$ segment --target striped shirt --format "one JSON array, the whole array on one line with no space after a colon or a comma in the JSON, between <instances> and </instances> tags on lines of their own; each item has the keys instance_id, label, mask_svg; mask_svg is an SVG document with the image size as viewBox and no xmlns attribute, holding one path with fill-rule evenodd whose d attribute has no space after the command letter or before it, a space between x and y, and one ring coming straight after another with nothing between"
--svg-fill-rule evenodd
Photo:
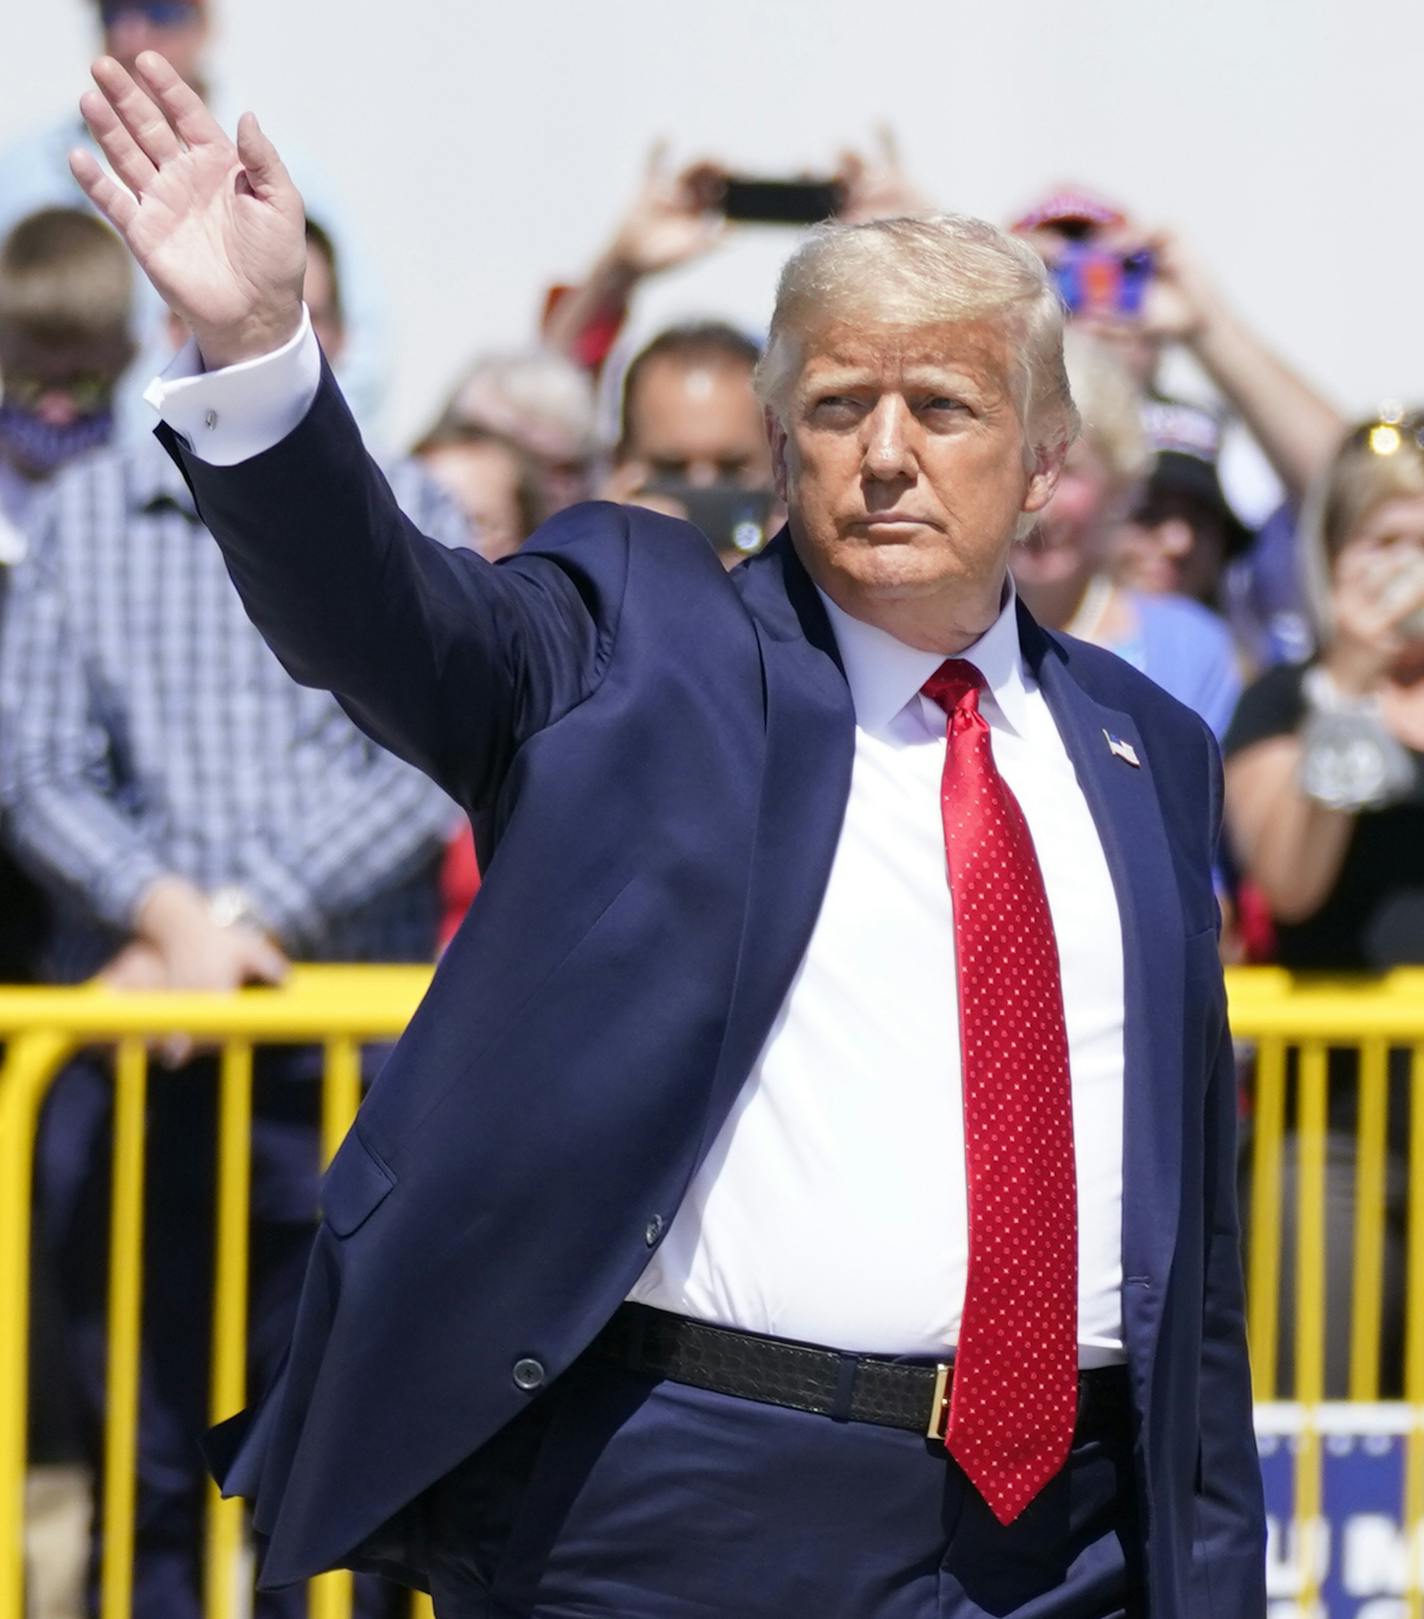
<instances>
[{"instance_id":1,"label":"striped shirt","mask_svg":"<svg viewBox=\"0 0 1424 1619\"><path fill-rule=\"evenodd\" d=\"M57 970L64 976L93 969L99 947L130 931L146 888L164 874L179 874L207 892L236 884L289 953L308 960L429 959L436 933L436 864L456 813L447 798L420 774L364 737L329 694L296 685L246 617L218 548L201 524L184 481L156 440L89 458L60 474L37 514L27 559L14 569L0 637L0 799L8 844L61 902ZM389 472L397 499L419 528L450 545L467 539L463 517L415 463L402 461Z\"/></svg>"}]
</instances>

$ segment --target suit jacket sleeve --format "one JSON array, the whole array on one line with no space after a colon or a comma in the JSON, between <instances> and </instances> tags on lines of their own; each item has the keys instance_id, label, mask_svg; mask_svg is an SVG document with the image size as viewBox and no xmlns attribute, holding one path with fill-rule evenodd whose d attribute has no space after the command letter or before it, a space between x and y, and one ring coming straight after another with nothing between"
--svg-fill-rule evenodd
<instances>
[{"instance_id":1,"label":"suit jacket sleeve","mask_svg":"<svg viewBox=\"0 0 1424 1619\"><path fill-rule=\"evenodd\" d=\"M1194 1619L1252 1619L1265 1613L1265 1515L1259 1458L1254 1434L1236 1189L1238 1085L1235 1054L1228 1024L1224 1016L1205 1101L1205 1230L1204 1309L1200 1387L1200 1460L1198 1469L1192 1579ZM1210 741L1213 835L1220 831L1221 763L1215 741Z\"/></svg>"},{"instance_id":2,"label":"suit jacket sleeve","mask_svg":"<svg viewBox=\"0 0 1424 1619\"><path fill-rule=\"evenodd\" d=\"M230 467L203 462L166 426L157 430L193 492L201 517L218 542L249 615L293 679L331 691L368 735L423 770L468 810L489 804L519 743L589 697L611 658L626 574L627 520L620 508L604 505L577 506L544 526L520 555L494 566L467 550L451 550L421 535L400 510L387 483L368 453L330 372L325 366L316 399L303 421L275 447Z\"/></svg>"}]
</instances>

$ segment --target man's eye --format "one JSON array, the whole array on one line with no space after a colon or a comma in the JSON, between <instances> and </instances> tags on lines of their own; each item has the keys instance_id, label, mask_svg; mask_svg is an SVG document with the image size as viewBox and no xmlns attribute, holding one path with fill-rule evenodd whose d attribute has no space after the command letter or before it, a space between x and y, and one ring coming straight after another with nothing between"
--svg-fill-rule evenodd
<instances>
[{"instance_id":1,"label":"man's eye","mask_svg":"<svg viewBox=\"0 0 1424 1619\"><path fill-rule=\"evenodd\" d=\"M933 396L925 402L923 407L926 411L937 413L961 412L967 409L962 400L949 396Z\"/></svg>"},{"instance_id":2,"label":"man's eye","mask_svg":"<svg viewBox=\"0 0 1424 1619\"><path fill-rule=\"evenodd\" d=\"M847 396L832 395L823 397L815 401L814 409L816 414L823 417L844 417L855 414L858 408L855 400Z\"/></svg>"}]
</instances>

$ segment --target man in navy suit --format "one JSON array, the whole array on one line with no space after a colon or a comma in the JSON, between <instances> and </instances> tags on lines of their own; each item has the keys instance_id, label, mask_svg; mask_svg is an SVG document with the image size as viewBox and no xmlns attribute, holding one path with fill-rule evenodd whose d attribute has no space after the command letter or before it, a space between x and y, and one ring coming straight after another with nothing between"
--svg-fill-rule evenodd
<instances>
[{"instance_id":1,"label":"man in navy suit","mask_svg":"<svg viewBox=\"0 0 1424 1619\"><path fill-rule=\"evenodd\" d=\"M610 506L574 507L498 568L420 541L366 457L301 309L301 198L251 117L231 143L160 57L129 74L106 60L82 106L118 180L78 154L74 170L196 337L150 397L251 614L295 678L332 689L369 733L429 772L476 817L485 884L333 1166L291 1352L274 1389L210 1441L225 1489L253 1498L269 1585L342 1564L379 1568L431 1590L440 1616L1104 1618L1263 1614L1263 1509L1252 1433L1234 1197L1234 1078L1209 873L1220 803L1218 757L1202 723L1111 655L1041 631L1013 600L1007 555L1049 499L1077 421L1061 366L1061 311L1035 258L981 222L950 217L822 231L787 264L759 378L789 530L731 576L686 524Z\"/></svg>"}]
</instances>

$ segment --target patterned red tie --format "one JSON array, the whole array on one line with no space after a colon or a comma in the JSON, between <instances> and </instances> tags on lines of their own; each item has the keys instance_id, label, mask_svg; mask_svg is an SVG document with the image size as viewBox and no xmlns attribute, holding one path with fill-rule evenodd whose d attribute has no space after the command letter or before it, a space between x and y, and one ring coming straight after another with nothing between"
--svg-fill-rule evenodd
<instances>
[{"instance_id":1,"label":"patterned red tie","mask_svg":"<svg viewBox=\"0 0 1424 1619\"><path fill-rule=\"evenodd\" d=\"M922 688L949 715L941 808L956 944L962 1057L969 1247L966 1288L951 1387L946 1445L1002 1524L1010 1523L1066 1463L1077 1414L1077 1207L1069 1067L1057 946L1039 864L1024 813L994 764L989 726L978 710L982 674L969 662L950 659Z\"/></svg>"}]
</instances>

